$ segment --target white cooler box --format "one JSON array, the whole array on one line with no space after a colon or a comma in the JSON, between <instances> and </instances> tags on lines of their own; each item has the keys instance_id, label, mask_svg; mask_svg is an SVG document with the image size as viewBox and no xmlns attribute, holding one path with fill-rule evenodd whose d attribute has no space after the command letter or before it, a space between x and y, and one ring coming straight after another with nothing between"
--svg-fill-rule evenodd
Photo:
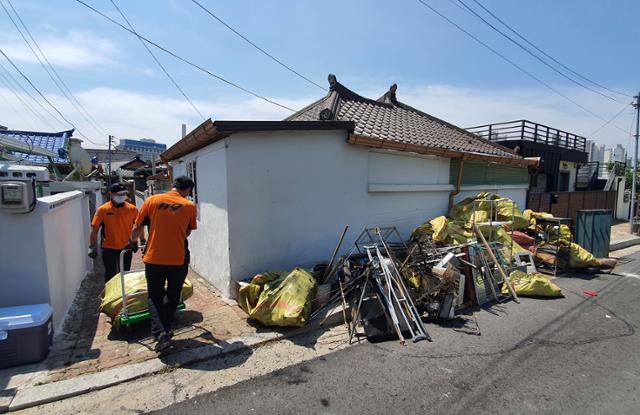
<instances>
[{"instance_id":1,"label":"white cooler box","mask_svg":"<svg viewBox=\"0 0 640 415\"><path fill-rule=\"evenodd\" d=\"M36 304L32 305L0 308L0 368L4 368L42 361L47 355L53 338L52 315L52 308L47 304Z\"/></svg>"}]
</instances>

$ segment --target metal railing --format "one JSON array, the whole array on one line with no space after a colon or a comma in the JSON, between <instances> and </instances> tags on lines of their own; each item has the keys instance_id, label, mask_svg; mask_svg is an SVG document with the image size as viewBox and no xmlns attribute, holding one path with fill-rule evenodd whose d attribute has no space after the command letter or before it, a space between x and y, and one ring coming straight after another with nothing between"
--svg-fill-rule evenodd
<instances>
[{"instance_id":1,"label":"metal railing","mask_svg":"<svg viewBox=\"0 0 640 415\"><path fill-rule=\"evenodd\" d=\"M510 141L526 141L555 146L562 148L586 152L586 138L578 135L526 120L517 120L508 122L491 124L472 127L466 129L469 131L491 141L497 142Z\"/></svg>"},{"instance_id":2,"label":"metal railing","mask_svg":"<svg viewBox=\"0 0 640 415\"><path fill-rule=\"evenodd\" d=\"M589 189L596 188L598 180L608 180L612 175L615 177L621 177L625 175L626 163L617 161L606 163L595 161L579 166L577 173L577 182L583 185L587 185Z\"/></svg>"}]
</instances>

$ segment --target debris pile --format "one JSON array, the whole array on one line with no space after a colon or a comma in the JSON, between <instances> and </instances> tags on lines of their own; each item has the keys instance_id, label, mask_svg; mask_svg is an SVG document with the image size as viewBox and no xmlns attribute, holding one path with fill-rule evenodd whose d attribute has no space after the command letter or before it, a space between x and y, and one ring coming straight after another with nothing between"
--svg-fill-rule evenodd
<instances>
[{"instance_id":1,"label":"debris pile","mask_svg":"<svg viewBox=\"0 0 640 415\"><path fill-rule=\"evenodd\" d=\"M427 221L414 230L409 241L405 241L395 227L365 228L344 255L339 256L349 226L344 228L330 261L315 267L312 274L298 268L290 273L268 273L259 275L240 289L239 302L248 315L266 325L289 325L300 326L336 307L341 307L350 342L364 334L371 342L398 339L404 344L407 338L414 342L431 339L423 322L430 321L444 324L454 318L457 311L471 305L512 300L519 303L519 297L563 297L561 290L546 274L554 275L565 270L590 268L605 269L615 267L615 260L597 258L574 242L569 221L543 212L521 211L510 198L481 193L454 205L447 216L440 216ZM476 329L464 332L480 335L476 321Z\"/></svg>"}]
</instances>

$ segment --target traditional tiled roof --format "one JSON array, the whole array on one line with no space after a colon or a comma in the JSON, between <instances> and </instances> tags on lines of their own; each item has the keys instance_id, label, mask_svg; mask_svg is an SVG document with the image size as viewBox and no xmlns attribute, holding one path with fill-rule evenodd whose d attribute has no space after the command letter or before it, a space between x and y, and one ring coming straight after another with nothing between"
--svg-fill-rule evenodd
<instances>
[{"instance_id":1,"label":"traditional tiled roof","mask_svg":"<svg viewBox=\"0 0 640 415\"><path fill-rule=\"evenodd\" d=\"M522 159L511 150L484 139L452 124L425 113L401 102L396 99L396 84L392 85L389 91L377 100L365 98L348 89L337 81L334 75L329 75L330 92L325 96L284 120L286 121L305 121L326 120L351 121L355 123L354 135L377 140L382 140L401 145L419 146L434 149L442 149L449 152L482 154L509 159Z\"/></svg>"},{"instance_id":2,"label":"traditional tiled roof","mask_svg":"<svg viewBox=\"0 0 640 415\"><path fill-rule=\"evenodd\" d=\"M60 148L68 150L68 141L72 136L74 129L66 131L53 133L47 132L17 131L19 130L0 130L0 134L7 137L22 141L29 145L46 149L57 153ZM29 155L18 152L13 152L13 154L19 157L25 157L25 160L37 164L48 164L49 160L45 156L33 155ZM53 159L54 163L59 164L65 164L70 162L66 154L64 157L57 157Z\"/></svg>"}]
</instances>

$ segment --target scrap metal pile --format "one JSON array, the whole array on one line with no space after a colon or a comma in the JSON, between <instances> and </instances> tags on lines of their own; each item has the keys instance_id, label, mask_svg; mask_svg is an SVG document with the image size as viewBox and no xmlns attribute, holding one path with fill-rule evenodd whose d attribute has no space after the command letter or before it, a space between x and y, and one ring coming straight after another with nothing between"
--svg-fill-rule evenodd
<instances>
[{"instance_id":1,"label":"scrap metal pile","mask_svg":"<svg viewBox=\"0 0 640 415\"><path fill-rule=\"evenodd\" d=\"M431 339L424 325L426 321L442 322L456 317L456 311L475 304L480 305L512 299L517 302L519 296L544 297L563 297L560 288L541 272L556 274L560 270L575 268L611 268L616 265L612 260L596 258L573 241L569 226L544 213L528 211L521 212L511 199L482 193L473 198L465 199L450 210L449 217L441 216L428 221L414 230L409 241L405 241L395 227L365 228L344 256L339 256L348 227L343 232L328 264L319 264L312 273L297 269L289 273L269 273L258 276L240 289L239 303L251 317L268 325L302 325L338 306L342 308L342 316L349 332L349 342L363 334L372 342L399 339L403 344L408 338L414 342Z\"/></svg>"}]
</instances>

